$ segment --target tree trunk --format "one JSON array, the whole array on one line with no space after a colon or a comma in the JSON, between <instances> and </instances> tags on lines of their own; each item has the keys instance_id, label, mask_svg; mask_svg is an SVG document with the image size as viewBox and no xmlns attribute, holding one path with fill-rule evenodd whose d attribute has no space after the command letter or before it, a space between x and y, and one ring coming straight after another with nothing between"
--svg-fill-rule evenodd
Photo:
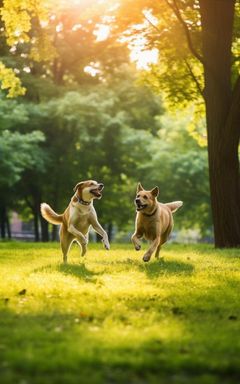
<instances>
[{"instance_id":1,"label":"tree trunk","mask_svg":"<svg viewBox=\"0 0 240 384\"><path fill-rule=\"evenodd\" d=\"M39 220L38 211L34 209L33 211L34 221L34 229L35 241L38 242L40 238L39 233Z\"/></svg>"},{"instance_id":2,"label":"tree trunk","mask_svg":"<svg viewBox=\"0 0 240 384\"><path fill-rule=\"evenodd\" d=\"M57 241L58 239L58 235L57 237L58 231L58 226L54 225L52 225L51 240L53 241Z\"/></svg>"},{"instance_id":3,"label":"tree trunk","mask_svg":"<svg viewBox=\"0 0 240 384\"><path fill-rule=\"evenodd\" d=\"M6 224L8 239L10 240L12 238L11 233L11 228L10 224L9 217L8 213L6 211Z\"/></svg>"},{"instance_id":4,"label":"tree trunk","mask_svg":"<svg viewBox=\"0 0 240 384\"><path fill-rule=\"evenodd\" d=\"M58 212L58 207L59 195L59 191L60 187L59 185L59 181L58 177L55 181L54 186L55 184L55 189L52 197L52 201L54 202L55 211ZM51 234L51 240L54 241L58 241L59 237L58 235L59 231L59 226L56 225L52 225Z\"/></svg>"},{"instance_id":5,"label":"tree trunk","mask_svg":"<svg viewBox=\"0 0 240 384\"><path fill-rule=\"evenodd\" d=\"M45 221L41 215L40 210L41 198L40 194L37 194L35 193L32 198L33 200L33 204L30 204L31 207L33 212L34 218L35 242L40 240L39 225L39 219L40 217L41 237L41 241L46 242L50 241L49 240L48 222Z\"/></svg>"},{"instance_id":6,"label":"tree trunk","mask_svg":"<svg viewBox=\"0 0 240 384\"><path fill-rule=\"evenodd\" d=\"M49 240L49 239L48 222L41 216L40 215L41 231L41 241L46 242L50 241Z\"/></svg>"},{"instance_id":7,"label":"tree trunk","mask_svg":"<svg viewBox=\"0 0 240 384\"><path fill-rule=\"evenodd\" d=\"M0 210L0 226L1 238L4 239L6 238L6 225L5 227L6 221L6 216L5 207L1 207Z\"/></svg>"},{"instance_id":8,"label":"tree trunk","mask_svg":"<svg viewBox=\"0 0 240 384\"><path fill-rule=\"evenodd\" d=\"M236 247L240 246L240 186L239 169L238 148L240 132L240 80L236 86L235 92L232 91L231 82L231 51L233 27L234 10L235 0L200 0L200 5L202 24L204 72L205 78L205 89L204 94L206 106L207 131L208 135L209 172L210 182L212 212L214 228L215 242L215 247Z\"/></svg>"}]
</instances>

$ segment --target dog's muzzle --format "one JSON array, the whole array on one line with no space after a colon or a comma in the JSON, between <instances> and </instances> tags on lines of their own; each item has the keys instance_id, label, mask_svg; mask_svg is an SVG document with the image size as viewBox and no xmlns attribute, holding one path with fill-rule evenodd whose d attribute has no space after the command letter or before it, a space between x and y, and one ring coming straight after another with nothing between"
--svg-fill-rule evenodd
<instances>
[{"instance_id":1,"label":"dog's muzzle","mask_svg":"<svg viewBox=\"0 0 240 384\"><path fill-rule=\"evenodd\" d=\"M142 204L140 200L141 199L135 199L135 203L137 211L139 211L147 207L147 204Z\"/></svg>"},{"instance_id":2,"label":"dog's muzzle","mask_svg":"<svg viewBox=\"0 0 240 384\"><path fill-rule=\"evenodd\" d=\"M103 183L99 183L97 188L95 188L91 190L90 189L91 195L92 193L95 197L100 198L102 197L102 191L104 187L104 184Z\"/></svg>"}]
</instances>

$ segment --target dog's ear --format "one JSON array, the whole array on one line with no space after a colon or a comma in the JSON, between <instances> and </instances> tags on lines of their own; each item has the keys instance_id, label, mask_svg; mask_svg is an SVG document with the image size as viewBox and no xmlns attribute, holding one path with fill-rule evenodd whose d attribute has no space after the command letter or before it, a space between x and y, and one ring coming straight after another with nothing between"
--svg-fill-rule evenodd
<instances>
[{"instance_id":1,"label":"dog's ear","mask_svg":"<svg viewBox=\"0 0 240 384\"><path fill-rule=\"evenodd\" d=\"M74 192L76 192L79 187L84 184L84 182L81 182L77 183L73 189Z\"/></svg>"},{"instance_id":2,"label":"dog's ear","mask_svg":"<svg viewBox=\"0 0 240 384\"><path fill-rule=\"evenodd\" d=\"M159 195L159 189L157 186L150 191L153 196L156 197Z\"/></svg>"},{"instance_id":3,"label":"dog's ear","mask_svg":"<svg viewBox=\"0 0 240 384\"><path fill-rule=\"evenodd\" d=\"M137 193L140 191L144 190L144 188L142 186L140 182L139 182L137 186Z\"/></svg>"}]
</instances>

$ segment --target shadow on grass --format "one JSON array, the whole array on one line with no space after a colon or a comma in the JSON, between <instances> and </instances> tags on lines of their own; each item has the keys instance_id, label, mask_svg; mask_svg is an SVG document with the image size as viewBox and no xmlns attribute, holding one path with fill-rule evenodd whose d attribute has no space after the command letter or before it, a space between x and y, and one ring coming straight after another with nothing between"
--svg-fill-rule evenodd
<instances>
[{"instance_id":1,"label":"shadow on grass","mask_svg":"<svg viewBox=\"0 0 240 384\"><path fill-rule=\"evenodd\" d=\"M97 282L96 276L100 275L104 272L94 272L86 268L85 264L81 263L83 264L66 264L54 265L50 264L34 270L34 272L51 272L55 270L64 274L67 275L73 276L85 281L95 283Z\"/></svg>"},{"instance_id":2,"label":"shadow on grass","mask_svg":"<svg viewBox=\"0 0 240 384\"><path fill-rule=\"evenodd\" d=\"M148 276L150 278L158 277L160 275L181 275L179 274L189 275L193 273L195 269L193 265L189 263L185 263L180 261L172 260L165 261L162 257L158 260L153 258L149 263L145 263L141 258L137 260L128 258L124 260L104 262L105 265L113 266L123 266L129 270L133 268L138 268L141 272L145 272ZM103 264L102 262L98 262L98 264Z\"/></svg>"},{"instance_id":3,"label":"shadow on grass","mask_svg":"<svg viewBox=\"0 0 240 384\"><path fill-rule=\"evenodd\" d=\"M96 283L97 280L96 277L97 276L102 274L102 272L94 272L86 268L85 264L80 264L78 265L74 264L70 264L64 265L66 264L60 264L58 268L59 271L67 275L69 275L77 277L86 281L89 281L93 283Z\"/></svg>"},{"instance_id":4,"label":"shadow on grass","mask_svg":"<svg viewBox=\"0 0 240 384\"><path fill-rule=\"evenodd\" d=\"M194 271L194 266L191 264L173 260L169 261L164 261L164 259L161 259L156 261L139 265L139 269L147 274L149 278L155 278L161 275L178 275L182 274L187 275L191 275Z\"/></svg>"}]
</instances>

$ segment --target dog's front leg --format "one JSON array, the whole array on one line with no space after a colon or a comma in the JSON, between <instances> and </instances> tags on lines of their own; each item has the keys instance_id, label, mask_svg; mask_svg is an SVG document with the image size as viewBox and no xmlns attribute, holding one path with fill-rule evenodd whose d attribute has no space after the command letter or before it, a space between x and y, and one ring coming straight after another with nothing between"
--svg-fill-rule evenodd
<instances>
[{"instance_id":1,"label":"dog's front leg","mask_svg":"<svg viewBox=\"0 0 240 384\"><path fill-rule=\"evenodd\" d=\"M143 261L148 262L151 258L152 255L157 249L160 244L160 236L157 236L156 239L152 240L154 241L152 242L150 247L144 255L143 257Z\"/></svg>"},{"instance_id":2,"label":"dog's front leg","mask_svg":"<svg viewBox=\"0 0 240 384\"><path fill-rule=\"evenodd\" d=\"M161 245L159 244L156 250L155 254L155 258L158 259L160 258L159 254L160 254Z\"/></svg>"},{"instance_id":3,"label":"dog's front leg","mask_svg":"<svg viewBox=\"0 0 240 384\"><path fill-rule=\"evenodd\" d=\"M136 251L139 251L141 248L141 244L140 240L142 236L141 234L136 231L135 231L131 238L132 241L134 245Z\"/></svg>"},{"instance_id":4,"label":"dog's front leg","mask_svg":"<svg viewBox=\"0 0 240 384\"><path fill-rule=\"evenodd\" d=\"M81 255L84 256L86 254L87 250L87 239L81 232L76 229L72 223L70 223L68 227L68 232L70 232L80 243L82 248L82 252Z\"/></svg>"},{"instance_id":5,"label":"dog's front leg","mask_svg":"<svg viewBox=\"0 0 240 384\"><path fill-rule=\"evenodd\" d=\"M93 228L102 238L103 243L106 249L109 250L110 248L110 246L107 233L106 232L102 227L96 218L94 218L91 222L91 224Z\"/></svg>"}]
</instances>

